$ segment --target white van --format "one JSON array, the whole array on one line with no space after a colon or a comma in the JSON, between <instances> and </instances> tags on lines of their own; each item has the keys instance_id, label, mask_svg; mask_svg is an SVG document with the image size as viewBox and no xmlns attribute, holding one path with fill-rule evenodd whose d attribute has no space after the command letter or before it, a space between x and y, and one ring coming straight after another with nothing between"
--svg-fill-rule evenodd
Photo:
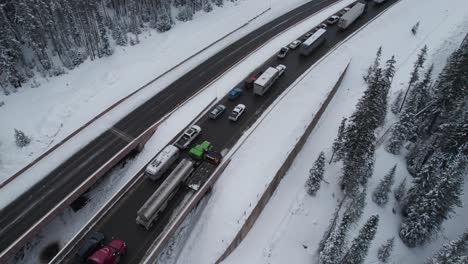
<instances>
[{"instance_id":1,"label":"white van","mask_svg":"<svg viewBox=\"0 0 468 264\"><path fill-rule=\"evenodd\" d=\"M150 162L146 168L145 173L146 177L150 178L152 180L156 180L160 178L175 161L179 156L179 149L172 145L168 145Z\"/></svg>"}]
</instances>

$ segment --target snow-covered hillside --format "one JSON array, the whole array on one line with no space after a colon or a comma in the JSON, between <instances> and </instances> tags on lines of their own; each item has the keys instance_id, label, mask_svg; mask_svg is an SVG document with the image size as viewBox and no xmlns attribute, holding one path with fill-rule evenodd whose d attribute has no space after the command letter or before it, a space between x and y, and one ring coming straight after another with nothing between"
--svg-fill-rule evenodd
<instances>
[{"instance_id":1,"label":"snow-covered hillside","mask_svg":"<svg viewBox=\"0 0 468 264\"><path fill-rule=\"evenodd\" d=\"M331 147L342 117L349 117L366 86L362 77L372 61L379 46L383 47L383 58L387 60L393 53L396 57L396 73L390 93L391 102L398 91L405 88L417 54L424 45L428 45L429 53L427 64L434 63L434 76L438 75L449 54L457 48L468 30L468 6L465 0L443 1L431 0L422 2L413 0L402 0L337 50L347 49L352 55L352 62L341 87L303 149L267 206L246 238L224 263L314 263L318 244L342 195L337 183L341 174L341 163L327 165L323 184L316 196L312 197L307 194L304 187L309 171L320 151L325 151L328 163L331 153ZM359 229L372 214L380 214L380 221L378 230L367 257L365 263L377 263L377 248L388 239L395 236L395 247L388 263L421 263L436 251L449 239L456 239L467 227L468 212L466 208L458 208L453 218L443 224L444 229L435 240L423 247L411 249L402 244L398 237L400 216L391 212L395 202L393 196L385 207L377 207L368 193L366 206L361 220L348 234L349 241L358 234ZM205 263L209 260L217 259L230 242L225 240L237 225L238 217L223 217L223 209L249 211L249 207L233 199L223 199L224 194L230 191L224 183L230 181L234 174L224 174L215 187L215 195L207 203L206 207L180 255L178 264L190 259L192 263ZM368 189L372 191L394 164L398 164L394 187L406 176L411 183L411 177L406 170L406 165L403 157L389 154L380 146L376 152L376 161L373 177L369 180ZM414 36L410 33L411 27L420 21L418 33ZM387 117L385 128L395 121L395 117L391 113ZM252 188L232 186L234 192L244 192ZM467 202L468 196L464 195L462 199ZM380 129L377 133L382 134L385 129ZM251 177L261 177L257 174Z\"/></svg>"}]
</instances>

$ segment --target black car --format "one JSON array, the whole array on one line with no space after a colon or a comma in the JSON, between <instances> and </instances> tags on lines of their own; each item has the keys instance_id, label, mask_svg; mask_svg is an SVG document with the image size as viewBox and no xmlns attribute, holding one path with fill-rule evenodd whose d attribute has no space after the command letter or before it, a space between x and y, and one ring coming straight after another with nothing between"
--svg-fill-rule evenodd
<instances>
[{"instance_id":1,"label":"black car","mask_svg":"<svg viewBox=\"0 0 468 264\"><path fill-rule=\"evenodd\" d=\"M97 232L96 232L86 239L81 247L77 253L77 256L81 258L83 260L85 260L90 256L98 249L103 246L103 243L105 238L104 234Z\"/></svg>"},{"instance_id":2,"label":"black car","mask_svg":"<svg viewBox=\"0 0 468 264\"><path fill-rule=\"evenodd\" d=\"M218 118L225 110L226 108L225 106L220 104L220 105L217 106L210 112L209 117L214 120Z\"/></svg>"},{"instance_id":3,"label":"black car","mask_svg":"<svg viewBox=\"0 0 468 264\"><path fill-rule=\"evenodd\" d=\"M277 57L281 59L285 58L289 50L290 49L286 47L282 47L279 52L278 51Z\"/></svg>"}]
</instances>

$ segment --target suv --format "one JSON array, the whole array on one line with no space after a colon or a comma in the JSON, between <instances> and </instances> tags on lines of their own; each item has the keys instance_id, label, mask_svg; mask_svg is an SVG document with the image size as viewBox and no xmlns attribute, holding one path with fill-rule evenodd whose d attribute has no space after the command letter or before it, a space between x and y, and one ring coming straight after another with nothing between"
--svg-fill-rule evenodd
<instances>
[{"instance_id":1,"label":"suv","mask_svg":"<svg viewBox=\"0 0 468 264\"><path fill-rule=\"evenodd\" d=\"M240 116L241 116L245 109L246 108L245 105L241 104L238 104L233 110L230 115L228 120L237 121Z\"/></svg>"},{"instance_id":2,"label":"suv","mask_svg":"<svg viewBox=\"0 0 468 264\"><path fill-rule=\"evenodd\" d=\"M221 104L217 106L210 112L209 117L211 117L209 118L214 120L216 119L225 111L226 107L223 105Z\"/></svg>"},{"instance_id":3,"label":"suv","mask_svg":"<svg viewBox=\"0 0 468 264\"><path fill-rule=\"evenodd\" d=\"M243 92L244 91L240 88L237 87L233 89L229 92L228 97L229 100L234 100L239 97L240 97Z\"/></svg>"},{"instance_id":4,"label":"suv","mask_svg":"<svg viewBox=\"0 0 468 264\"><path fill-rule=\"evenodd\" d=\"M285 58L289 50L290 49L286 47L282 47L279 52L278 51L277 57L281 59Z\"/></svg>"},{"instance_id":5,"label":"suv","mask_svg":"<svg viewBox=\"0 0 468 264\"><path fill-rule=\"evenodd\" d=\"M86 239L77 253L78 257L79 257L83 260L85 260L93 253L99 248L103 245L103 242L105 238L104 234L97 232L96 232Z\"/></svg>"},{"instance_id":6,"label":"suv","mask_svg":"<svg viewBox=\"0 0 468 264\"><path fill-rule=\"evenodd\" d=\"M120 240L114 240L108 244L97 251L91 256L87 259L87 262L91 264L116 264L120 261L120 257L125 255L127 250L127 248L126 243Z\"/></svg>"}]
</instances>

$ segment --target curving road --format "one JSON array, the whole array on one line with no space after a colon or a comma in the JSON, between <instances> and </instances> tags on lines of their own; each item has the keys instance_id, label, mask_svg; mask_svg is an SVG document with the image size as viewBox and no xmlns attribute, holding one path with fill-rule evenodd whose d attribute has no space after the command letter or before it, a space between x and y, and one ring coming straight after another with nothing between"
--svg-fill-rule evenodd
<instances>
[{"instance_id":1,"label":"curving road","mask_svg":"<svg viewBox=\"0 0 468 264\"><path fill-rule=\"evenodd\" d=\"M9 247L21 236L26 233L35 233L29 229L36 223L107 161L123 148L127 143L126 138L135 138L146 129L200 89L221 74L232 65L239 61L246 55L283 30L313 13L337 1L338 0L319 0L309 2L266 24L227 47L192 70L170 85L161 92L133 111L120 121L110 130L102 134L91 142L54 170L46 177L12 203L0 211L0 250L1 256L5 256ZM127 136L123 138L117 134L123 134Z\"/></svg>"}]
</instances>

